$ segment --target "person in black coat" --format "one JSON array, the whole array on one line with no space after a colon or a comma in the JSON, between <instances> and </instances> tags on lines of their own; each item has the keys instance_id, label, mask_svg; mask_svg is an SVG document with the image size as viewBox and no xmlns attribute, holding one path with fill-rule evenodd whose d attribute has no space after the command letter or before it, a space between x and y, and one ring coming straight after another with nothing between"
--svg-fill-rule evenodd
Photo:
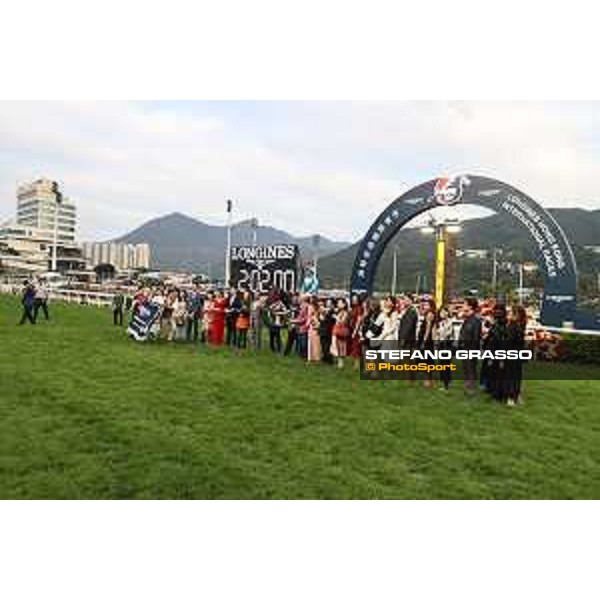
<instances>
[{"instance_id":1,"label":"person in black coat","mask_svg":"<svg viewBox=\"0 0 600 600\"><path fill-rule=\"evenodd\" d=\"M401 349L403 348L412 349L414 346L416 341L417 327L419 319L417 311L413 303L413 300L411 296L406 296L402 298L402 307L399 319L398 334L399 345Z\"/></svg>"},{"instance_id":2,"label":"person in black coat","mask_svg":"<svg viewBox=\"0 0 600 600\"><path fill-rule=\"evenodd\" d=\"M237 346L237 335L236 324L237 318L242 308L241 293L233 289L232 289L228 297L225 312L226 342L227 346Z\"/></svg>"},{"instance_id":3,"label":"person in black coat","mask_svg":"<svg viewBox=\"0 0 600 600\"><path fill-rule=\"evenodd\" d=\"M403 349L412 351L415 348L417 336L417 327L419 320L419 316L416 308L413 303L413 299L411 295L406 295L401 299L398 323L398 343L399 349ZM416 372L411 370L408 373L408 378L410 385L414 384L416 377Z\"/></svg>"},{"instance_id":4,"label":"person in black coat","mask_svg":"<svg viewBox=\"0 0 600 600\"><path fill-rule=\"evenodd\" d=\"M491 384L490 377L490 373L492 361L485 359L481 362L479 381L480 389L489 393ZM484 351L489 349L490 338L489 334L493 324L493 318L488 318L482 319L482 327L481 331L482 341L481 346Z\"/></svg>"},{"instance_id":5,"label":"person in black coat","mask_svg":"<svg viewBox=\"0 0 600 600\"><path fill-rule=\"evenodd\" d=\"M478 302L476 298L467 298L464 302L462 310L463 320L459 336L459 344L461 349L468 350L479 350L481 341L481 321L478 315ZM475 382L477 379L477 359L463 359L464 385L467 392L472 392L475 386Z\"/></svg>"},{"instance_id":6,"label":"person in black coat","mask_svg":"<svg viewBox=\"0 0 600 600\"><path fill-rule=\"evenodd\" d=\"M21 325L25 324L27 319L33 326L36 323L33 315L33 311L35 299L35 289L34 285L27 281L26 281L23 288L21 302L23 307L23 311L21 319L19 323Z\"/></svg>"},{"instance_id":7,"label":"person in black coat","mask_svg":"<svg viewBox=\"0 0 600 600\"><path fill-rule=\"evenodd\" d=\"M436 306L434 300L430 299L426 304L423 310L423 317L418 330L417 339L417 346L420 351L430 350L434 351L434 337L435 327L437 323L437 315ZM432 387L433 383L433 372L427 372L425 376L424 387ZM435 360L425 359L424 363L435 364Z\"/></svg>"},{"instance_id":8,"label":"person in black coat","mask_svg":"<svg viewBox=\"0 0 600 600\"><path fill-rule=\"evenodd\" d=\"M493 352L497 350L508 350L508 344L507 312L504 304L497 304L494 310L493 321L487 339L486 349ZM500 402L506 402L508 392L507 377L507 366L510 361L506 360L493 359L488 363L489 367L488 380L488 391L494 399Z\"/></svg>"},{"instance_id":9,"label":"person in black coat","mask_svg":"<svg viewBox=\"0 0 600 600\"><path fill-rule=\"evenodd\" d=\"M333 358L331 354L332 331L335 323L334 308L333 301L330 299L326 300L319 300L318 306L319 306L318 318L319 322L319 334L322 352L322 361L329 364L333 364Z\"/></svg>"},{"instance_id":10,"label":"person in black coat","mask_svg":"<svg viewBox=\"0 0 600 600\"><path fill-rule=\"evenodd\" d=\"M519 305L513 305L511 309L508 321L507 332L509 350L522 350L525 345L525 340L527 320L527 316L525 308ZM506 399L507 405L511 406L522 402L521 393L523 373L523 364L521 360L509 360L506 366Z\"/></svg>"}]
</instances>

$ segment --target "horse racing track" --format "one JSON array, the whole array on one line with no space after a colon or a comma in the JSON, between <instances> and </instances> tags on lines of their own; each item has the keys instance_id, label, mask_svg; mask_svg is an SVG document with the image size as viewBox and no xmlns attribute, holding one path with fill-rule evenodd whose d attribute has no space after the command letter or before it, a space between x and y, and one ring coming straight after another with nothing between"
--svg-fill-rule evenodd
<instances>
[{"instance_id":1,"label":"horse racing track","mask_svg":"<svg viewBox=\"0 0 600 600\"><path fill-rule=\"evenodd\" d=\"M122 328L113 327L108 309L52 304L50 321L18 327L19 307L16 297L0 296L0 498L600 498L600 381L526 381L524 406L512 410L492 403L482 395L467 398L458 384L449 394L420 387L411 388L401 381L361 381L351 367L340 371L327 366L303 364L298 358L274 356L267 352L236 355L225 348L214 350L196 345L159 343L139 344L127 339Z\"/></svg>"}]
</instances>

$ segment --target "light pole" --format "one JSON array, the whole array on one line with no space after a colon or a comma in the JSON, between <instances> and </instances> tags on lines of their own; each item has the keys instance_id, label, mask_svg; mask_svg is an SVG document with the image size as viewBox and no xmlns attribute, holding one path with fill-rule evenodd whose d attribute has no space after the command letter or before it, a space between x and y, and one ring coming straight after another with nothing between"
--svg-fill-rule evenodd
<instances>
[{"instance_id":1,"label":"light pole","mask_svg":"<svg viewBox=\"0 0 600 600\"><path fill-rule=\"evenodd\" d=\"M318 273L318 263L320 244L320 234L315 234L312 239L313 245L313 264L315 276L316 277Z\"/></svg>"},{"instance_id":2,"label":"light pole","mask_svg":"<svg viewBox=\"0 0 600 600\"><path fill-rule=\"evenodd\" d=\"M493 250L493 262L492 285L492 290L495 297L497 289L497 282L498 266L498 262L497 257L498 249L494 247Z\"/></svg>"},{"instance_id":3,"label":"light pole","mask_svg":"<svg viewBox=\"0 0 600 600\"><path fill-rule=\"evenodd\" d=\"M394 245L393 252L393 268L392 275L391 292L392 296L396 296L397 278L397 258L398 250L397 245Z\"/></svg>"},{"instance_id":4,"label":"light pole","mask_svg":"<svg viewBox=\"0 0 600 600\"><path fill-rule=\"evenodd\" d=\"M524 295L524 272L534 272L537 268L535 264L520 262L518 271L519 277L519 288L518 290L519 304L523 305Z\"/></svg>"},{"instance_id":5,"label":"light pole","mask_svg":"<svg viewBox=\"0 0 600 600\"><path fill-rule=\"evenodd\" d=\"M231 241L232 219L232 200L228 199L227 202L227 240L226 245L225 268L225 287L228 288L230 284L231 272Z\"/></svg>"},{"instance_id":6,"label":"light pole","mask_svg":"<svg viewBox=\"0 0 600 600\"><path fill-rule=\"evenodd\" d=\"M519 304L523 305L523 277L524 279L523 271L524 271L523 267L523 263L519 263L519 289L518 293L519 299Z\"/></svg>"},{"instance_id":7,"label":"light pole","mask_svg":"<svg viewBox=\"0 0 600 600\"><path fill-rule=\"evenodd\" d=\"M259 219L253 218L251 219L252 235L252 245L255 246L257 245L257 234L259 225L258 220Z\"/></svg>"},{"instance_id":8,"label":"light pole","mask_svg":"<svg viewBox=\"0 0 600 600\"><path fill-rule=\"evenodd\" d=\"M55 199L54 222L53 240L52 255L52 265L51 272L57 272L57 255L58 233L58 198Z\"/></svg>"},{"instance_id":9,"label":"light pole","mask_svg":"<svg viewBox=\"0 0 600 600\"><path fill-rule=\"evenodd\" d=\"M421 228L422 233L427 234L435 234L436 238L435 257L435 283L434 300L437 308L443 307L446 291L446 259L448 240L449 234L454 234L460 232L461 227L457 220L446 220L437 222L431 218L429 225Z\"/></svg>"}]
</instances>

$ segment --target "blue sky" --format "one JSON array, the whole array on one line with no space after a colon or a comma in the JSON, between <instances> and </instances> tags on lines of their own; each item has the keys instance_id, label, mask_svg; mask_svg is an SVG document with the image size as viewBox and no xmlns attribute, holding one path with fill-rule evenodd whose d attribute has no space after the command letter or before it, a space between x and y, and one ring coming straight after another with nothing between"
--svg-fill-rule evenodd
<instances>
[{"instance_id":1,"label":"blue sky","mask_svg":"<svg viewBox=\"0 0 600 600\"><path fill-rule=\"evenodd\" d=\"M61 181L65 191L79 206L81 239L104 239L119 235L148 219L177 210L210 223L222 223L225 198L234 198L238 219L255 216L262 222L302 235L318 232L338 240L354 240L364 233L372 219L393 199L416 184L441 174L463 172L487 175L512 183L545 205L600 208L600 103L383 102L300 102L231 101L220 102L3 102L0 106L0 219L14 216L16 182L44 175Z\"/></svg>"}]
</instances>

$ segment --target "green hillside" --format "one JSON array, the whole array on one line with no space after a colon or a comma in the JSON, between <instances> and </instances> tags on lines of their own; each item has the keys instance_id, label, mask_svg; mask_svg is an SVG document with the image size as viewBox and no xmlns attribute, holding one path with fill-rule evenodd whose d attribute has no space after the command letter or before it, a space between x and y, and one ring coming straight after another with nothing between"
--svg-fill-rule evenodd
<instances>
[{"instance_id":1,"label":"green hillside","mask_svg":"<svg viewBox=\"0 0 600 600\"><path fill-rule=\"evenodd\" d=\"M496 247L503 251L503 262L508 264L533 259L528 234L515 226L513 220L505 215L495 214L489 217L464 221L462 230L456 237L457 249L487 249L491 255L486 259L458 258L457 263L457 284L459 289L477 288L482 289L492 281L492 266L491 251ZM434 244L431 236L424 236L419 230L404 228L386 250L381 260L376 281L376 289L385 290L391 287L393 246L397 246L399 255L398 289L415 290L417 274L429 281L429 290L433 279L434 257ZM574 248L580 274L580 287L583 292L597 291L597 274L600 270L600 255L584 249L588 245L600 245L600 211L587 211L579 209L554 209L550 211L561 225ZM319 270L324 287L348 288L351 269L357 249L357 244L321 259ZM500 282L514 287L516 283L516 272L507 266L498 273ZM528 284L537 283L534 278Z\"/></svg>"}]
</instances>

